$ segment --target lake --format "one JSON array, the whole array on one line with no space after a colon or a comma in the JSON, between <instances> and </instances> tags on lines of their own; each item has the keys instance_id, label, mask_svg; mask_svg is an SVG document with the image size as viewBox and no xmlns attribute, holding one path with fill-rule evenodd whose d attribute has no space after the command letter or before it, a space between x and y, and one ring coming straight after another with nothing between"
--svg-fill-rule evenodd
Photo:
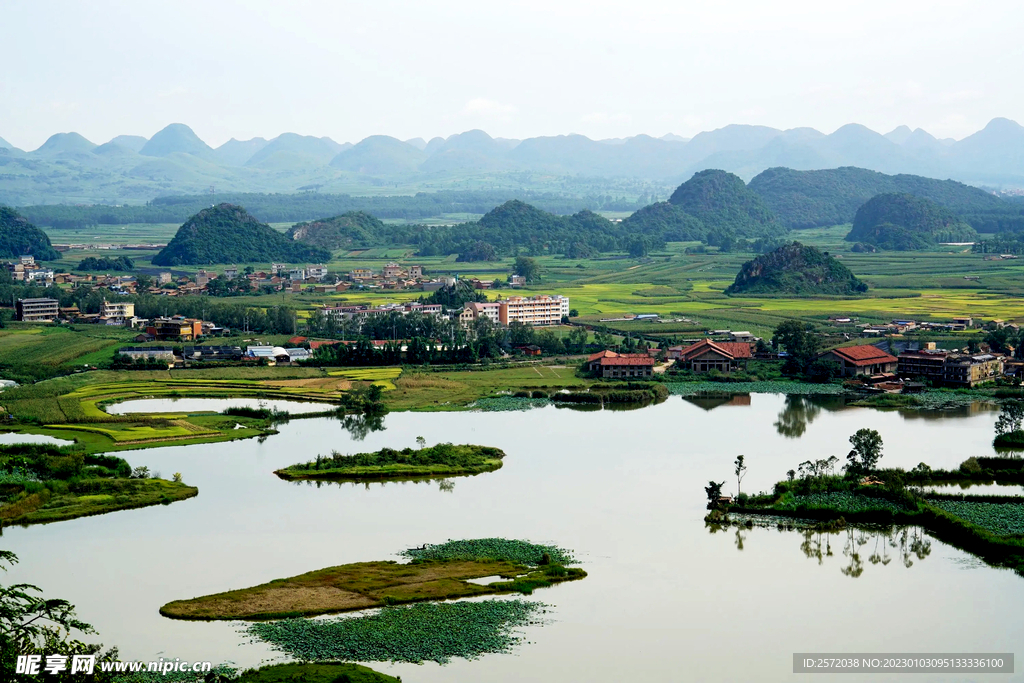
<instances>
[{"instance_id":1,"label":"lake","mask_svg":"<svg viewBox=\"0 0 1024 683\"><path fill-rule=\"evenodd\" d=\"M487 655L476 661L455 660L448 666L369 664L379 670L414 682L629 681L790 681L793 652L1012 652L1024 639L1024 579L912 530L888 540L868 532L850 540L846 532L808 541L801 532L768 528L708 530L703 487L712 479L726 482L725 492L736 492L731 462L744 453L749 467L742 490L765 490L804 460L846 455L849 435L864 426L879 430L885 442L883 466L955 468L969 456L990 454L996 411L980 404L950 413L881 411L846 407L840 398L810 399L761 394L713 403L672 397L662 404L633 411L580 411L547 407L526 412L391 413L384 420L385 429L356 442L336 419L316 418L282 423L279 434L264 439L124 452L131 464L182 474L201 494L188 501L38 527L4 529L3 544L22 559L6 580L39 584L48 596L68 599L126 659L166 657L254 665L277 654L237 633L239 624L171 621L156 612L165 602L252 585L346 562L391 559L402 549L453 539L499 536L556 544L574 550L590 577L533 594L550 606L544 625L524 628L527 642L510 655ZM334 450L353 452L416 446L417 435L433 442L474 443L501 447L508 455L499 471L455 480L449 492L435 482L314 484L283 482L272 470ZM864 549L859 573L842 549L851 542ZM816 542L834 552L817 559Z\"/></svg>"}]
</instances>

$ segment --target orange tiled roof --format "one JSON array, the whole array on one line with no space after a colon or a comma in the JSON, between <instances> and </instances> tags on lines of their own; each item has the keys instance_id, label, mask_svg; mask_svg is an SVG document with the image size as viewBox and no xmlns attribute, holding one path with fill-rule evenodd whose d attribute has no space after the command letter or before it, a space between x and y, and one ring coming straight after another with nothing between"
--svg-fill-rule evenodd
<instances>
[{"instance_id":1,"label":"orange tiled roof","mask_svg":"<svg viewBox=\"0 0 1024 683\"><path fill-rule=\"evenodd\" d=\"M897 362L897 358L886 352L872 345L859 345L833 349L831 353L837 355L846 361L855 365L869 365L883 363L893 363Z\"/></svg>"},{"instance_id":2,"label":"orange tiled roof","mask_svg":"<svg viewBox=\"0 0 1024 683\"><path fill-rule=\"evenodd\" d=\"M680 360L689 360L693 357L707 350L713 350L731 359L751 358L751 348L749 344L744 342L717 342L704 339L683 349L680 353Z\"/></svg>"}]
</instances>

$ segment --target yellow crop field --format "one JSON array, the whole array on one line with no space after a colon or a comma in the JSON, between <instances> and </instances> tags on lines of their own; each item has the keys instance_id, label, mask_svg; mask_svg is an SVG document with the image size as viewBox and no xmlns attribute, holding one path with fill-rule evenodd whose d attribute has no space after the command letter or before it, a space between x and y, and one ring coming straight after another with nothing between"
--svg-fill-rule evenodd
<instances>
[{"instance_id":1,"label":"yellow crop field","mask_svg":"<svg viewBox=\"0 0 1024 683\"><path fill-rule=\"evenodd\" d=\"M381 387L386 390L391 390L395 389L395 385L393 381L401 375L402 370L398 367L370 367L368 368L353 368L329 371L328 375L334 377L340 377L354 381L368 381Z\"/></svg>"}]
</instances>

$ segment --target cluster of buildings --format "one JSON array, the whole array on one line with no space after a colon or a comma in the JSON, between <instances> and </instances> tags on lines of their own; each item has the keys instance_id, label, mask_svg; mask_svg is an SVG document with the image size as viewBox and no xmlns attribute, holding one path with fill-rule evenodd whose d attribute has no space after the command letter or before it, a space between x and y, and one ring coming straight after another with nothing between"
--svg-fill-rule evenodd
<instances>
[{"instance_id":1,"label":"cluster of buildings","mask_svg":"<svg viewBox=\"0 0 1024 683\"><path fill-rule=\"evenodd\" d=\"M24 255L16 262L7 262L6 267L14 281L19 283L39 285L47 287L52 286L55 280L55 274L53 270L42 266L36 263L34 256L28 255Z\"/></svg>"},{"instance_id":2,"label":"cluster of buildings","mask_svg":"<svg viewBox=\"0 0 1024 683\"><path fill-rule=\"evenodd\" d=\"M355 268L349 272L348 279L351 284L366 288L397 289L419 289L429 292L436 291L446 286L452 286L457 282L457 278L453 276L427 277L421 265L403 266L390 261L378 272L370 268ZM475 289L492 289L495 281L483 280L472 278L468 280ZM526 282L522 276L510 275L507 282L512 288L525 286Z\"/></svg>"},{"instance_id":3,"label":"cluster of buildings","mask_svg":"<svg viewBox=\"0 0 1024 683\"><path fill-rule=\"evenodd\" d=\"M478 319L487 318L493 322L508 325L514 322L532 326L547 326L560 324L563 319L569 315L569 298L558 295L539 295L531 297L512 296L508 298L485 302L467 302L461 310L450 315L467 328ZM372 307L364 305L349 305L327 306L318 309L323 315L336 319L362 319L394 313L401 314L418 313L426 315L444 315L443 307L439 304L395 303Z\"/></svg>"},{"instance_id":4,"label":"cluster of buildings","mask_svg":"<svg viewBox=\"0 0 1024 683\"><path fill-rule=\"evenodd\" d=\"M119 357L135 361L140 360L162 362L172 366L185 367L192 364L210 362L263 362L270 365L291 364L311 357L311 351L303 347L288 348L266 345L251 345L243 348L239 346L194 345L182 347L181 355L176 354L172 346L122 347L118 352Z\"/></svg>"},{"instance_id":5,"label":"cluster of buildings","mask_svg":"<svg viewBox=\"0 0 1024 683\"><path fill-rule=\"evenodd\" d=\"M632 379L647 378L653 375L656 360L649 353L617 353L606 349L589 356L586 365L588 371L602 378L625 379Z\"/></svg>"},{"instance_id":6,"label":"cluster of buildings","mask_svg":"<svg viewBox=\"0 0 1024 683\"><path fill-rule=\"evenodd\" d=\"M958 316L944 322L925 322L906 319L893 320L889 323L877 324L860 323L856 317L830 317L829 322L838 325L855 325L861 329L861 335L865 337L879 337L918 331L950 332L965 331L975 326L975 320L970 316Z\"/></svg>"}]
</instances>

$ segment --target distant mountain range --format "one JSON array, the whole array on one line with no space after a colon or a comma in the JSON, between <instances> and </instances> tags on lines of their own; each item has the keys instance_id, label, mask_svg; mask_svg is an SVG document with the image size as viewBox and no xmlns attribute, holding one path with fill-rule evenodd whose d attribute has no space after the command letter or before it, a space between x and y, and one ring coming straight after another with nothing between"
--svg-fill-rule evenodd
<instances>
[{"instance_id":1,"label":"distant mountain range","mask_svg":"<svg viewBox=\"0 0 1024 683\"><path fill-rule=\"evenodd\" d=\"M446 187L471 179L496 179L512 173L519 186L528 187L533 181L524 174L574 178L643 179L670 188L707 168L724 169L746 180L771 167L806 170L853 166L888 173L908 173L998 188L1024 187L1024 126L999 117L978 132L959 141L937 139L925 131L902 126L883 135L858 124L849 124L828 135L809 128L782 130L762 126L731 125L686 139L671 134L659 138L643 135L620 139L592 140L579 134L514 140L495 138L480 130L424 141L421 137L405 141L379 134L353 144L287 132L273 139L231 140L213 149L184 124L171 124L148 139L123 134L99 146L74 132L55 134L37 149L26 153L0 138L0 203L20 205L46 203L115 203L148 200L158 196L201 193L212 186L224 191L283 192L318 189L326 192L413 184Z\"/></svg>"}]
</instances>

